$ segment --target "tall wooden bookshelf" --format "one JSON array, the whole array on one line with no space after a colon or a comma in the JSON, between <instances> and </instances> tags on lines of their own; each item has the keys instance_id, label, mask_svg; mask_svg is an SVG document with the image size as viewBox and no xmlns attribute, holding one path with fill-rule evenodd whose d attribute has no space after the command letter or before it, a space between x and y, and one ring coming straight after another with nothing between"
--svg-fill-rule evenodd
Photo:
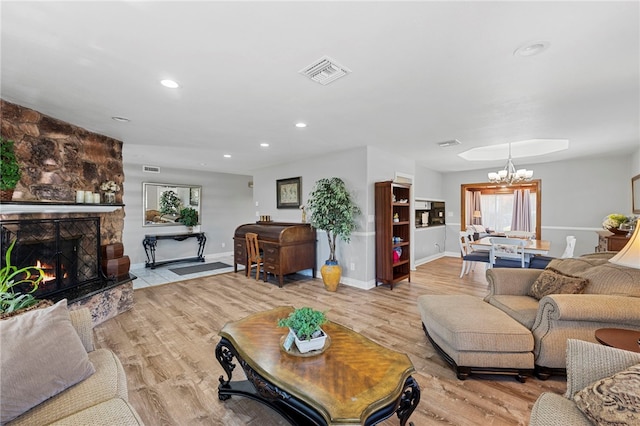
<instances>
[{"instance_id":1,"label":"tall wooden bookshelf","mask_svg":"<svg viewBox=\"0 0 640 426\"><path fill-rule=\"evenodd\" d=\"M410 282L410 239L411 235L410 222L411 215L410 200L410 184L395 183L391 181L376 182L375 187L376 259L376 284L389 284L392 290L394 284L406 279ZM395 257L394 252L399 252Z\"/></svg>"}]
</instances>

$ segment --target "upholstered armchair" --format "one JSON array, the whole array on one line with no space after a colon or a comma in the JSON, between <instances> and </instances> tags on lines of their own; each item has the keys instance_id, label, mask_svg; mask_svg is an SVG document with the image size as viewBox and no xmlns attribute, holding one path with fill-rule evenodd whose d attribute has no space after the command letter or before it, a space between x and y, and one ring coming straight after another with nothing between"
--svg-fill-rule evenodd
<instances>
[{"instance_id":1,"label":"upholstered armchair","mask_svg":"<svg viewBox=\"0 0 640 426\"><path fill-rule=\"evenodd\" d=\"M630 411L627 404L635 404L626 397L629 388L633 389L640 373L631 370L625 378L620 372L640 363L640 354L573 339L568 339L566 360L567 370L567 391L563 396L549 392L542 393L533 406L530 418L530 426L590 426L594 424L589 420L610 422L617 416L631 424L640 420L637 410ZM636 416L635 421L627 416ZM597 392L591 391L597 388Z\"/></svg>"}]
</instances>

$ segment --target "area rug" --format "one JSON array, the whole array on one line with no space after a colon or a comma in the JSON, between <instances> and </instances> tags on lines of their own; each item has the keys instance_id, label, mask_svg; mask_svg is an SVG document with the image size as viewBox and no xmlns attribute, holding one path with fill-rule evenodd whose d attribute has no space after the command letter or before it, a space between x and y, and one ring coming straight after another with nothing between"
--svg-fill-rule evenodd
<instances>
[{"instance_id":1,"label":"area rug","mask_svg":"<svg viewBox=\"0 0 640 426\"><path fill-rule=\"evenodd\" d=\"M222 262L214 262L210 263L204 263L192 266L176 268L169 269L170 271L179 275L185 275L202 272L215 270L225 268L231 267L232 266Z\"/></svg>"}]
</instances>

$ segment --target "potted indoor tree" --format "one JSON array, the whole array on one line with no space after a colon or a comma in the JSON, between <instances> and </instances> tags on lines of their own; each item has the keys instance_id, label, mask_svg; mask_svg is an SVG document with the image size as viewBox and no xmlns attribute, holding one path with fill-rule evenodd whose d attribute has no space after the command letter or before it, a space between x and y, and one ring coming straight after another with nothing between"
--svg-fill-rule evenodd
<instances>
[{"instance_id":1,"label":"potted indoor tree","mask_svg":"<svg viewBox=\"0 0 640 426\"><path fill-rule=\"evenodd\" d=\"M327 322L325 313L320 311L315 310L309 307L303 307L294 310L288 317L279 319L278 324L279 327L288 327L293 335L296 346L301 354L316 350L322 349L325 345L326 335L320 327Z\"/></svg>"},{"instance_id":2,"label":"potted indoor tree","mask_svg":"<svg viewBox=\"0 0 640 426\"><path fill-rule=\"evenodd\" d=\"M0 201L11 201L14 190L21 177L21 171L14 150L14 142L0 136Z\"/></svg>"},{"instance_id":3,"label":"potted indoor tree","mask_svg":"<svg viewBox=\"0 0 640 426\"><path fill-rule=\"evenodd\" d=\"M177 216L180 210L181 200L175 191L171 190L166 191L162 192L159 202L160 209L160 213L164 215L168 215Z\"/></svg>"},{"instance_id":4,"label":"potted indoor tree","mask_svg":"<svg viewBox=\"0 0 640 426\"><path fill-rule=\"evenodd\" d=\"M192 228L198 224L198 211L190 207L186 207L180 210L180 216L177 221L189 228L189 232L192 232Z\"/></svg>"},{"instance_id":5,"label":"potted indoor tree","mask_svg":"<svg viewBox=\"0 0 640 426\"><path fill-rule=\"evenodd\" d=\"M32 293L36 291L40 282L44 279L44 272L41 268L34 266L19 268L11 264L11 254L15 244L16 240L14 240L7 249L5 256L5 266L0 271L0 314L8 314L35 305L41 301L35 298ZM24 293L20 290L25 287L29 290Z\"/></svg>"},{"instance_id":6,"label":"potted indoor tree","mask_svg":"<svg viewBox=\"0 0 640 426\"><path fill-rule=\"evenodd\" d=\"M315 228L326 232L329 245L330 256L321 269L321 273L325 287L328 291L336 291L341 277L342 270L336 259L336 241L338 237L348 244L351 233L356 227L355 217L360 213L360 209L354 202L343 180L337 177L318 179L307 201L307 208L310 214L310 224Z\"/></svg>"}]
</instances>

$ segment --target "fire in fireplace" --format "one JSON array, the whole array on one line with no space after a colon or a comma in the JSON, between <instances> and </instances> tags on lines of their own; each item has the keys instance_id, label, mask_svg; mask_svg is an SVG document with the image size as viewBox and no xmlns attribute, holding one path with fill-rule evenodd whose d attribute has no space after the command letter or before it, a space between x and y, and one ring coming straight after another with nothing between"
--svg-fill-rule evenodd
<instances>
[{"instance_id":1,"label":"fire in fireplace","mask_svg":"<svg viewBox=\"0 0 640 426\"><path fill-rule=\"evenodd\" d=\"M6 251L14 239L15 243L11 256L11 264L20 268L28 266L38 266L44 270L45 278L33 296L39 299L49 299L55 301L65 298L72 301L110 286L112 282L103 275L100 265L100 218L96 217L83 218L20 220L0 221L2 245L2 267L5 262Z\"/></svg>"}]
</instances>

